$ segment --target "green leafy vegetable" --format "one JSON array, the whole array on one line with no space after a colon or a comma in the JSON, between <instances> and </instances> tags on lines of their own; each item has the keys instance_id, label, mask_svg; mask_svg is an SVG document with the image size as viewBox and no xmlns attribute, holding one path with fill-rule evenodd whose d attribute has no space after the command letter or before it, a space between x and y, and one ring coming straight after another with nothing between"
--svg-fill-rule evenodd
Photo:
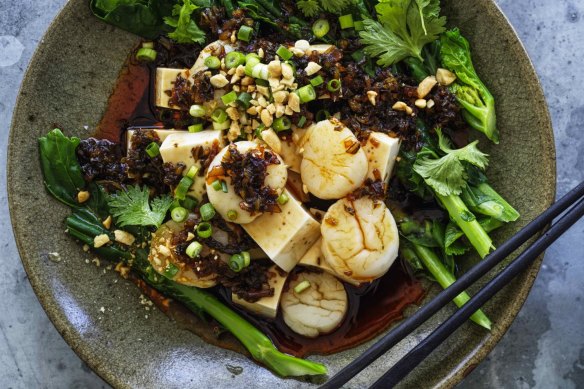
<instances>
[{"instance_id":1,"label":"green leafy vegetable","mask_svg":"<svg viewBox=\"0 0 584 389\"><path fill-rule=\"evenodd\" d=\"M167 0L91 0L90 7L95 16L108 23L125 30L152 40L164 32L164 28L163 15L170 15L172 5L175 1Z\"/></svg>"},{"instance_id":2,"label":"green leafy vegetable","mask_svg":"<svg viewBox=\"0 0 584 389\"><path fill-rule=\"evenodd\" d=\"M487 155L481 152L476 146L479 141L475 141L460 149L451 149L448 140L442 133L440 129L436 129L438 136L440 150L447 154L440 158L433 153L426 153L422 157L417 159L413 167L414 171L424 178L425 182L439 194L443 196L456 195L461 194L466 182L468 176L465 169L463 162L467 162L481 169L485 169L488 163Z\"/></svg>"},{"instance_id":3,"label":"green leafy vegetable","mask_svg":"<svg viewBox=\"0 0 584 389\"><path fill-rule=\"evenodd\" d=\"M441 55L443 66L455 73L458 81L450 86L451 91L455 94L460 105L464 108L463 113L464 118L472 127L486 135L489 139L495 143L499 143L499 135L496 126L496 115L494 98L480 79L475 70L472 62L469 43L461 34L459 30L455 28L444 33L441 38Z\"/></svg>"},{"instance_id":4,"label":"green leafy vegetable","mask_svg":"<svg viewBox=\"0 0 584 389\"><path fill-rule=\"evenodd\" d=\"M159 227L162 223L168 211L172 204L172 198L167 195L161 196L149 201L149 191L145 186L142 190L139 186L129 186L127 190L120 191L113 195L109 196L107 200L111 213L116 219L116 223L121 226L125 226L129 225L136 226L152 226Z\"/></svg>"},{"instance_id":5,"label":"green leafy vegetable","mask_svg":"<svg viewBox=\"0 0 584 389\"><path fill-rule=\"evenodd\" d=\"M368 19L364 19L364 30L359 33L366 54L375 57L379 57L377 63L382 66L389 66L411 56L423 60L421 53L424 46L428 43L435 41L441 33L445 31L446 18L439 16L440 9L439 0L385 0L376 5L378 21Z\"/></svg>"},{"instance_id":6,"label":"green leafy vegetable","mask_svg":"<svg viewBox=\"0 0 584 389\"><path fill-rule=\"evenodd\" d=\"M321 12L321 8L317 0L300 0L296 2L298 9L305 15L303 16L309 17L311 18L316 16Z\"/></svg>"},{"instance_id":7,"label":"green leafy vegetable","mask_svg":"<svg viewBox=\"0 0 584 389\"><path fill-rule=\"evenodd\" d=\"M426 269L434 280L438 282L445 289L457 280L454 275L455 265L452 256L444 253L444 245L447 238L443 224L437 220L425 220L419 221L409 216L393 202L390 206L392 213L396 219L400 233L400 255L411 265L413 269L418 271ZM491 329L491 322L482 310L478 310L471 316L471 320L487 329ZM467 292L463 292L453 299L458 308L462 306L471 298Z\"/></svg>"},{"instance_id":8,"label":"green leafy vegetable","mask_svg":"<svg viewBox=\"0 0 584 389\"><path fill-rule=\"evenodd\" d=\"M65 204L73 207L78 205L76 198L77 192L85 187L85 182L82 175L80 166L76 157L76 149L80 142L79 138L73 137L70 138L65 136L60 129L54 129L45 136L39 139L41 167L43 174L45 187L54 197Z\"/></svg>"},{"instance_id":9,"label":"green leafy vegetable","mask_svg":"<svg viewBox=\"0 0 584 389\"><path fill-rule=\"evenodd\" d=\"M164 23L176 29L173 31L168 33L168 37L179 43L194 43L192 42L203 44L205 41L205 34L197 25L191 17L192 13L199 7L191 2L190 0L182 0L183 4L176 4L173 8L172 13L172 17L164 17Z\"/></svg>"},{"instance_id":10,"label":"green leafy vegetable","mask_svg":"<svg viewBox=\"0 0 584 389\"><path fill-rule=\"evenodd\" d=\"M325 11L336 14L341 14L341 12L349 6L350 2L350 0L320 0L321 6Z\"/></svg>"}]
</instances>

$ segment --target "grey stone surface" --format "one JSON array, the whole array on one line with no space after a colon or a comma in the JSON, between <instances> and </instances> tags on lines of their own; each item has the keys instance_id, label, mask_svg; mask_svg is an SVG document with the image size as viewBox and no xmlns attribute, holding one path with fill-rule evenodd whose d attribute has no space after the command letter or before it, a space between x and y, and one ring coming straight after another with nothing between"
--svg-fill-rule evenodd
<instances>
[{"instance_id":1,"label":"grey stone surface","mask_svg":"<svg viewBox=\"0 0 584 389\"><path fill-rule=\"evenodd\" d=\"M31 289L17 254L8 216L5 183L6 146L11 115L20 82L32 54L48 25L65 1L61 0L19 1L0 0L0 125L0 249L2 253L3 275L0 279L0 388L99 388L108 386L87 368L69 348L48 320ZM571 388L584 387L584 313L582 283L584 276L584 244L584 222L580 222L548 251L541 272L523 309L508 333L490 355L460 386L464 388ZM554 124L558 159L558 195L562 195L584 178L584 100L580 91L584 78L581 65L584 60L584 42L580 39L584 34L584 4L578 0L498 0L501 6L525 44L543 84Z\"/></svg>"}]
</instances>

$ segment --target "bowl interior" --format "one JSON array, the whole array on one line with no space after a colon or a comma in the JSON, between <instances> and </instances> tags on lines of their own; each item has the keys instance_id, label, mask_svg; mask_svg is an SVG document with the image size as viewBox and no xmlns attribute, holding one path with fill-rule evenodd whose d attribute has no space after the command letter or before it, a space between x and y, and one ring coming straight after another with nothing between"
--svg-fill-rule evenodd
<instances>
[{"instance_id":1,"label":"bowl interior","mask_svg":"<svg viewBox=\"0 0 584 389\"><path fill-rule=\"evenodd\" d=\"M314 384L303 381L278 378L241 355L208 345L194 335L179 328L160 312L146 310L139 302L140 290L103 265L98 267L91 261L94 257L66 235L63 220L69 211L51 198L44 192L38 160L37 138L55 126L62 128L68 135L89 136L99 121L122 64L139 38L102 23L92 16L85 0L71 0L51 26L31 63L21 89L14 115L9 147L8 188L12 222L21 258L37 295L55 326L77 353L101 376L116 387L182 387L186 386L247 388L252 381L256 387L297 388ZM483 137L480 145L491 154L490 181L523 214L520 221L503 229L496 234L495 244L507 238L551 204L555 193L555 154L551 125L546 106L537 78L526 54L509 24L492 1L468 3L462 0L442 1L451 26L459 26L471 43L476 67L496 98L501 144L493 148ZM403 383L422 386L453 385L484 357L505 332L523 303L540 266L539 261L486 305L485 310L495 323L490 333L467 323ZM378 377L425 334L452 312L454 307L448 307L352 381L351 387L365 387ZM328 366L331 374L337 372L371 343L327 357L313 357ZM232 375L227 366L243 366L242 374ZM60 252L61 260L55 263L49 259L48 252ZM468 267L476 258L466 258L461 267Z\"/></svg>"}]
</instances>

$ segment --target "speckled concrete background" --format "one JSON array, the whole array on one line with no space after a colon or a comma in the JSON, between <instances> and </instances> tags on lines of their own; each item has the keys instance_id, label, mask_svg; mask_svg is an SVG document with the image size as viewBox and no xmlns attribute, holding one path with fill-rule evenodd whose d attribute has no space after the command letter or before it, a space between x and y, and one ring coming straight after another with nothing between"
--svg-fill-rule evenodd
<instances>
[{"instance_id":1,"label":"speckled concrete background","mask_svg":"<svg viewBox=\"0 0 584 389\"><path fill-rule=\"evenodd\" d=\"M48 25L65 1L61 0L24 0L17 2L0 0L0 125L0 246L3 275L0 279L0 388L99 388L108 386L87 368L69 348L48 320L32 291L17 254L9 221L5 185L6 146L10 120L19 84L32 54ZM460 386L464 388L584 388L584 312L582 284L584 277L584 220L574 227L547 252L542 270L522 311L506 336L490 355ZM554 124L558 161L558 196L562 195L584 178L584 99L581 92L584 76L581 65L584 61L584 4L579 0L498 0L499 4L518 32L532 59L543 84Z\"/></svg>"}]
</instances>

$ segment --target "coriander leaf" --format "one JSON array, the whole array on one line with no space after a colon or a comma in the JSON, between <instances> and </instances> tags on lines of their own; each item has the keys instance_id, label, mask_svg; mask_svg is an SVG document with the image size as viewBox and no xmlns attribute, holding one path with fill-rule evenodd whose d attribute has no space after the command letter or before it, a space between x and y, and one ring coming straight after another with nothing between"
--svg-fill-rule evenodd
<instances>
[{"instance_id":1,"label":"coriander leaf","mask_svg":"<svg viewBox=\"0 0 584 389\"><path fill-rule=\"evenodd\" d=\"M298 9L302 12L304 16L311 18L316 16L321 12L321 8L317 0L300 0L296 2Z\"/></svg>"},{"instance_id":2,"label":"coriander leaf","mask_svg":"<svg viewBox=\"0 0 584 389\"><path fill-rule=\"evenodd\" d=\"M364 19L364 30L360 32L361 43L364 45L364 52L371 57L379 57L377 64L383 66L388 66L410 56L411 54L410 49L406 43L388 29L384 28L381 24L371 19Z\"/></svg>"},{"instance_id":3,"label":"coriander leaf","mask_svg":"<svg viewBox=\"0 0 584 389\"><path fill-rule=\"evenodd\" d=\"M340 15L343 10L349 5L350 1L351 0L320 0L321 5L324 10L328 12Z\"/></svg>"},{"instance_id":4,"label":"coriander leaf","mask_svg":"<svg viewBox=\"0 0 584 389\"><path fill-rule=\"evenodd\" d=\"M378 17L378 22L368 19L364 19L364 30L360 32L361 43L365 46L365 53L371 56L379 57L377 64L384 66L389 66L406 58L411 57L423 60L421 53L424 46L428 43L435 41L445 29L446 18L439 16L440 9L439 0L384 0L375 6Z\"/></svg>"},{"instance_id":5,"label":"coriander leaf","mask_svg":"<svg viewBox=\"0 0 584 389\"><path fill-rule=\"evenodd\" d=\"M183 5L177 4L173 7L172 13L173 17L164 17L164 23L176 29L168 34L168 37L179 43L196 43L203 44L205 41L205 34L197 25L191 17L192 13L199 7L191 2L190 0L183 0Z\"/></svg>"},{"instance_id":6,"label":"coriander leaf","mask_svg":"<svg viewBox=\"0 0 584 389\"><path fill-rule=\"evenodd\" d=\"M487 155L481 152L476 146L479 141L475 141L460 149L451 149L447 139L442 133L440 129L436 129L439 139L439 148L447 154L442 157L437 159L427 154L418 157L412 169L421 176L427 184L431 187L439 194L443 196L457 195L461 194L468 177L464 166L462 162L467 162L483 170L488 165Z\"/></svg>"},{"instance_id":7,"label":"coriander leaf","mask_svg":"<svg viewBox=\"0 0 584 389\"><path fill-rule=\"evenodd\" d=\"M159 227L162 223L172 203L172 198L167 195L158 197L149 202L149 191L145 186L142 190L139 186L130 186L127 190L118 192L114 195L110 195L107 201L111 212L116 219L117 225L122 226L130 225L137 226L152 226Z\"/></svg>"},{"instance_id":8,"label":"coriander leaf","mask_svg":"<svg viewBox=\"0 0 584 389\"><path fill-rule=\"evenodd\" d=\"M458 79L457 82L451 85L450 89L455 95L457 100L464 109L463 116L470 125L477 130L484 133L489 139L495 143L499 143L499 135L496 126L496 115L494 98L487 88L480 79L475 70L473 65L468 41L461 35L459 30L456 28L444 33L441 39L441 49L440 54L444 67L455 73Z\"/></svg>"},{"instance_id":9,"label":"coriander leaf","mask_svg":"<svg viewBox=\"0 0 584 389\"><path fill-rule=\"evenodd\" d=\"M58 129L54 129L45 136L39 139L39 149L41 164L41 168L46 189L58 200L67 205L74 207L79 205L76 199L77 192L86 186L82 175L80 166L76 156L76 149L81 139L74 137L67 137Z\"/></svg>"}]
</instances>

